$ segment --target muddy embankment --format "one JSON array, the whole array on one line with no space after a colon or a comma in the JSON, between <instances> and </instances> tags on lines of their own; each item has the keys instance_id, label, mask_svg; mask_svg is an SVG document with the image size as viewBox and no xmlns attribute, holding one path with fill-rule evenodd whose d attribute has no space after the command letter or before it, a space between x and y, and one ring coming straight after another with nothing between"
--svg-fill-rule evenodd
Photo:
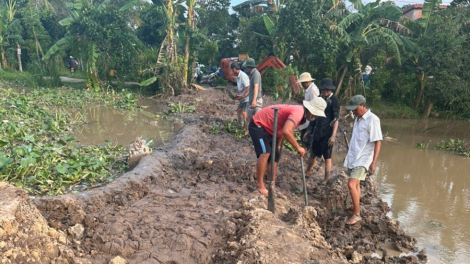
<instances>
[{"instance_id":1,"label":"muddy embankment","mask_svg":"<svg viewBox=\"0 0 470 264\"><path fill-rule=\"evenodd\" d=\"M362 221L352 226L345 225L352 207L347 186L347 178L342 175L342 167L335 167L327 184L321 184L323 177L322 167L306 180L310 206L304 208L299 157L285 148L280 162L275 215L267 210L267 199L256 191L254 178L255 172L255 157L249 137L238 139L229 133L212 134L214 125L224 126L224 120L236 120L235 111L237 103L221 90L191 92L171 100L197 106L195 113L177 114L186 124L170 142L153 150L152 154L143 158L135 169L125 174L107 186L79 193L53 197L30 198L20 189L5 185L0 186L0 262L5 263L170 263L397 263L412 263L425 262L426 254L420 254L421 260L414 256L399 258L391 255L393 251L416 251L415 240L404 233L396 222L386 217L389 207L377 196L373 177L362 184ZM343 140L338 139L337 151L346 149ZM371 258L371 252L378 252L382 258ZM267 97L265 105L273 104ZM342 121L341 126L348 126L347 121Z\"/></svg>"}]
</instances>

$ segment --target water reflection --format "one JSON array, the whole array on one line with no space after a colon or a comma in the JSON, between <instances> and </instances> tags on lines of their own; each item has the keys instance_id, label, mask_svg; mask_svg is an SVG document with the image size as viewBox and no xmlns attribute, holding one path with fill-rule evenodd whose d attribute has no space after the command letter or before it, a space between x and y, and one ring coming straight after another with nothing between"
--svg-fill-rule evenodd
<instances>
[{"instance_id":1,"label":"water reflection","mask_svg":"<svg viewBox=\"0 0 470 264\"><path fill-rule=\"evenodd\" d=\"M171 139L173 135L173 123L163 119L156 119L154 115L149 113L148 109L145 111L138 110L134 111L123 111L116 109L101 107L94 107L79 111L81 115L86 115L88 123L75 127L74 134L80 142L80 144L105 144L105 140L128 147L130 143L134 141L136 137L142 137L143 139L152 140L158 145Z\"/></svg>"},{"instance_id":2,"label":"water reflection","mask_svg":"<svg viewBox=\"0 0 470 264\"><path fill-rule=\"evenodd\" d=\"M452 138L469 140L470 124L461 122L446 124L442 121L433 121L427 124L420 121L382 120L382 130L400 141L397 142L384 142L378 163L378 171L375 179L379 185L378 189L383 200L389 203L391 210L390 216L399 221L407 233L417 238L420 248L425 247L429 256L429 263L470 263L470 207L469 173L470 169L470 160L456 155L431 149L438 142ZM423 141L430 144L429 150L420 150L415 147L417 143Z\"/></svg>"}]
</instances>

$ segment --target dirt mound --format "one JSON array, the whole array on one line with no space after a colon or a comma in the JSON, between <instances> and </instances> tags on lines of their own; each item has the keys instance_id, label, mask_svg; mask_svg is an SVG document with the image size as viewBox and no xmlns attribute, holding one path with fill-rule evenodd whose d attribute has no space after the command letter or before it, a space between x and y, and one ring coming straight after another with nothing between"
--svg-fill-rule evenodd
<instances>
[{"instance_id":1,"label":"dirt mound","mask_svg":"<svg viewBox=\"0 0 470 264\"><path fill-rule=\"evenodd\" d=\"M344 226L351 204L346 184L347 178L341 176L341 168L334 167L330 181L326 185L320 184L324 176L320 170L306 180L310 205L304 208L299 158L293 153L285 150L280 162L275 215L267 210L267 201L255 188L255 158L250 139L246 137L239 139L230 134L211 134L208 130L212 123L235 118L236 102L220 91L210 90L177 97L171 100L197 105L195 113L177 114L187 124L170 142L155 149L152 155L144 157L136 168L120 177L106 186L80 193L53 197L44 197L28 200L24 193L15 188L24 203L29 205L22 213L26 219L21 232L26 232L38 221L44 230L54 230L57 234L67 235L66 242L61 244L58 237L49 239L58 248L56 256L65 258L65 252L70 252L69 263L124 263L231 263L412 263L418 259L385 256L381 259L370 257L370 253L385 251L387 246L400 250L417 250L414 246L415 241L404 233L395 222L385 215L390 208L377 197L373 181L369 179L363 185L362 209L363 221L353 226ZM2 240L7 241L15 238L10 234L0 234ZM34 243L36 247L45 250L46 243ZM50 257L39 263L56 263ZM27 245L17 243L17 247L25 249ZM4 248L0 248L0 253L5 254ZM40 210L41 216L31 202ZM340 143L338 148L345 148Z\"/></svg>"}]
</instances>

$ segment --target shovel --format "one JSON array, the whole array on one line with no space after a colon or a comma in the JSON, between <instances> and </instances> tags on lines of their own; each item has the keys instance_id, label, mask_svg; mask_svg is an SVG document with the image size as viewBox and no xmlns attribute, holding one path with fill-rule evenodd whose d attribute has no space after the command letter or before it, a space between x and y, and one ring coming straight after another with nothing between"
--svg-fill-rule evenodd
<instances>
[{"instance_id":1,"label":"shovel","mask_svg":"<svg viewBox=\"0 0 470 264\"><path fill-rule=\"evenodd\" d=\"M300 157L301 163L302 178L303 184L303 189L305 202L305 206L308 206L308 201L306 185L305 175L304 168L304 164L303 159L304 158Z\"/></svg>"},{"instance_id":2,"label":"shovel","mask_svg":"<svg viewBox=\"0 0 470 264\"><path fill-rule=\"evenodd\" d=\"M275 211L275 197L273 180L275 163L276 142L277 124L277 117L279 108L275 107L273 107L274 112L273 131L272 141L271 158L271 172L268 190L268 210L272 212L274 215Z\"/></svg>"}]
</instances>

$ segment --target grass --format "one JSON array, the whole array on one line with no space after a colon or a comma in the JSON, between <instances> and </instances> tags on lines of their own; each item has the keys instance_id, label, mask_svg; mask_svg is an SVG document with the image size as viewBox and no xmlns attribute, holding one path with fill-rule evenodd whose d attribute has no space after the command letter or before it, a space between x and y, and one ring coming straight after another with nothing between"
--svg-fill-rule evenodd
<instances>
[{"instance_id":1,"label":"grass","mask_svg":"<svg viewBox=\"0 0 470 264\"><path fill-rule=\"evenodd\" d=\"M413 119L420 118L420 114L417 111L410 107L400 104L389 104L382 102L381 103L377 103L367 106L370 107L375 114L381 118L402 118Z\"/></svg>"}]
</instances>

